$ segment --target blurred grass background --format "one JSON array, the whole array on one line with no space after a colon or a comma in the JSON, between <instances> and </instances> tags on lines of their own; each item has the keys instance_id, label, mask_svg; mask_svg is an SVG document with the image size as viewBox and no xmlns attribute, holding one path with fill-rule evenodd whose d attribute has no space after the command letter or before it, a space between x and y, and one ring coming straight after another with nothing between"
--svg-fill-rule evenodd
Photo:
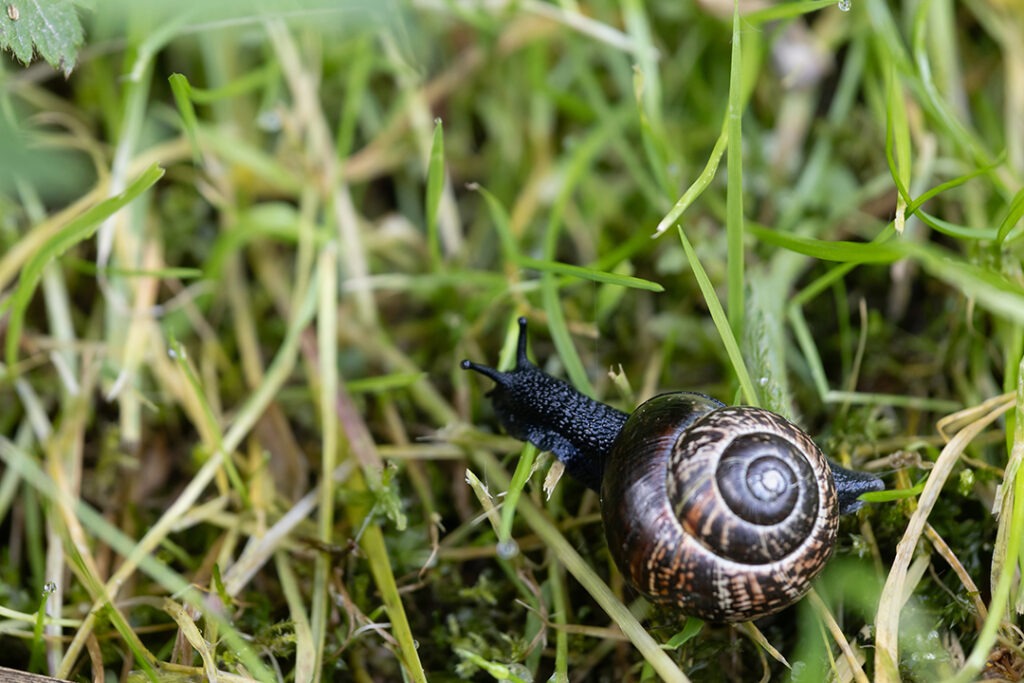
<instances>
[{"instance_id":1,"label":"blurred grass background","mask_svg":"<svg viewBox=\"0 0 1024 683\"><path fill-rule=\"evenodd\" d=\"M1024 357L1024 6L1017 0L746 3L694 2L347 2L116 4L76 7L86 37L68 77L41 60L26 68L8 54L0 67L0 463L0 665L81 680L177 680L185 675L266 680L928 680L971 680L982 674L1016 680L1024 669L1019 571L1024 520L1021 362ZM892 494L844 522L835 558L812 597L752 630L715 626L652 609L624 588L606 552L595 495L566 479L547 498L541 473L516 472L515 506L502 504L523 445L497 434L482 380L458 371L462 357L490 363L509 358L517 315L531 319L532 353L542 367L625 409L661 390L692 389L735 403L758 403L798 419L838 462L883 475ZM28 19L10 1L2 30Z\"/></svg>"}]
</instances>

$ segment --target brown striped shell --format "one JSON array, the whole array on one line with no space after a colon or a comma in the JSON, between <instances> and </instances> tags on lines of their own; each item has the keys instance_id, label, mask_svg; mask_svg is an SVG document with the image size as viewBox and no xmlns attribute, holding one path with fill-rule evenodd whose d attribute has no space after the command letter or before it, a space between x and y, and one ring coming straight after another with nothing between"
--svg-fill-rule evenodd
<instances>
[{"instance_id":1,"label":"brown striped shell","mask_svg":"<svg viewBox=\"0 0 1024 683\"><path fill-rule=\"evenodd\" d=\"M683 613L718 622L750 621L782 610L804 595L829 558L835 542L839 512L835 486L827 460L807 434L780 416L760 408L724 406L700 394L681 392L654 397L630 416L606 460L602 488L602 511L610 553L633 588L657 603L676 605Z\"/></svg>"}]
</instances>

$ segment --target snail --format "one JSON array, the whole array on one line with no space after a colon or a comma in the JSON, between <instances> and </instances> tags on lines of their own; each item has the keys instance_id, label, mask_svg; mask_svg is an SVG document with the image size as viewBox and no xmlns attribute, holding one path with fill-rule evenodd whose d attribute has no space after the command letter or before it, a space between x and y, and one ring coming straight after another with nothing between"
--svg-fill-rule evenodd
<instances>
[{"instance_id":1,"label":"snail","mask_svg":"<svg viewBox=\"0 0 1024 683\"><path fill-rule=\"evenodd\" d=\"M602 517L610 554L629 584L653 602L677 607L682 613L715 622L751 621L777 612L799 600L825 566L836 540L839 515L857 511L861 493L883 489L880 478L846 469L828 461L812 439L793 423L770 411L748 406L730 406L698 392L663 393L643 403L630 415L585 396L566 383L543 372L527 358L527 320L520 317L516 366L506 373L465 359L460 367L483 374L497 384L489 395L500 423L510 435L552 452L574 479L600 494Z\"/></svg>"}]
</instances>

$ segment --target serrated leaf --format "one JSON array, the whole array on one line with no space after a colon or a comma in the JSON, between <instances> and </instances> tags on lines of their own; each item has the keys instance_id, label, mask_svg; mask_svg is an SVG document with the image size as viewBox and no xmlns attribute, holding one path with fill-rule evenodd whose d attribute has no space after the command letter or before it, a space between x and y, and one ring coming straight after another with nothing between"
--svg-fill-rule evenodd
<instances>
[{"instance_id":1,"label":"serrated leaf","mask_svg":"<svg viewBox=\"0 0 1024 683\"><path fill-rule=\"evenodd\" d=\"M78 49L84 39L83 28L71 0L7 0L0 11L0 49L10 50L17 59L28 65L36 52L53 67L62 71L65 77L69 76L77 61Z\"/></svg>"}]
</instances>

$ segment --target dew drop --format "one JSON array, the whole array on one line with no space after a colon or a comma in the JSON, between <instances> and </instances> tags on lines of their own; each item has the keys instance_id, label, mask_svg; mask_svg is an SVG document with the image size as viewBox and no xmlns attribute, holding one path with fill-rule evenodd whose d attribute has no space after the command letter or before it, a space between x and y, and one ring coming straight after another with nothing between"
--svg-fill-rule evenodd
<instances>
[{"instance_id":1,"label":"dew drop","mask_svg":"<svg viewBox=\"0 0 1024 683\"><path fill-rule=\"evenodd\" d=\"M279 132L283 126L282 118L279 112L273 109L265 109L257 114L256 121L257 126L263 131L274 133Z\"/></svg>"},{"instance_id":2,"label":"dew drop","mask_svg":"<svg viewBox=\"0 0 1024 683\"><path fill-rule=\"evenodd\" d=\"M53 581L49 581L44 584L43 589L43 596L45 597L50 595L57 591L57 584Z\"/></svg>"},{"instance_id":3,"label":"dew drop","mask_svg":"<svg viewBox=\"0 0 1024 683\"><path fill-rule=\"evenodd\" d=\"M838 9L843 12L849 12L852 6L852 0L839 0L838 5Z\"/></svg>"},{"instance_id":4,"label":"dew drop","mask_svg":"<svg viewBox=\"0 0 1024 683\"><path fill-rule=\"evenodd\" d=\"M518 545L515 541L510 539L505 541L499 542L496 548L496 550L498 557L505 560L509 560L515 557L519 551Z\"/></svg>"}]
</instances>

